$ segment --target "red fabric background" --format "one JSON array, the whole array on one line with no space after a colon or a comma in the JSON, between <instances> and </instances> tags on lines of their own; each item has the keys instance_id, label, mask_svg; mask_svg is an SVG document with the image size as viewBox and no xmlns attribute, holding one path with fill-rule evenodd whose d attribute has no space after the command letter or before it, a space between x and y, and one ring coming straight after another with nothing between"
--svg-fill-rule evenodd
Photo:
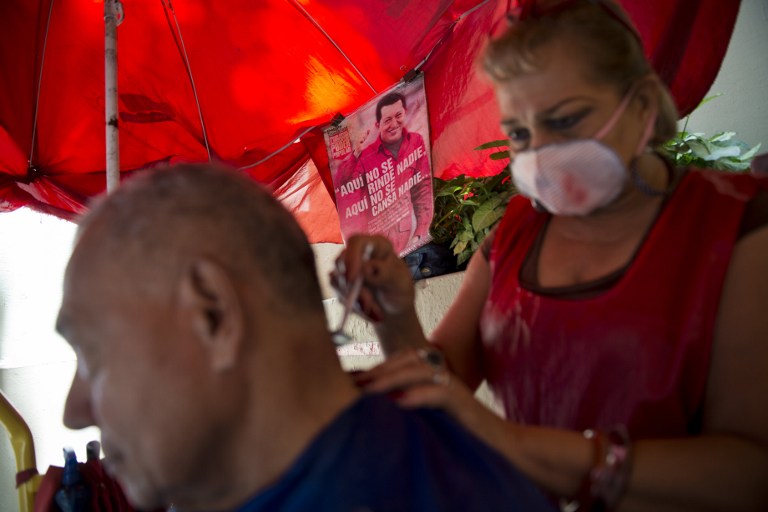
<instances>
[{"instance_id":1,"label":"red fabric background","mask_svg":"<svg viewBox=\"0 0 768 512\"><path fill-rule=\"evenodd\" d=\"M499 137L498 116L490 86L475 70L475 58L500 18L516 3L509 0L399 0L232 1L192 0L174 2L176 18L165 0L123 0L125 20L118 30L120 137L120 168L126 173L162 162L207 161L201 114L213 158L231 164L271 187L298 217L313 242L341 241L332 201L321 181L328 178L319 129L337 113L347 114L424 61L435 177L496 174L503 164L489 166L486 155L471 148ZM103 4L93 0L72 0L50 4L51 0L3 0L0 4L0 212L27 206L69 219L85 208L89 198L104 190L105 148L104 109ZM690 112L707 92L719 68L733 28L739 2L716 0L623 0L647 43L647 53L671 87L682 113ZM309 154L316 156L316 168L308 162ZM184 48L193 80L186 71Z\"/></svg>"}]
</instances>

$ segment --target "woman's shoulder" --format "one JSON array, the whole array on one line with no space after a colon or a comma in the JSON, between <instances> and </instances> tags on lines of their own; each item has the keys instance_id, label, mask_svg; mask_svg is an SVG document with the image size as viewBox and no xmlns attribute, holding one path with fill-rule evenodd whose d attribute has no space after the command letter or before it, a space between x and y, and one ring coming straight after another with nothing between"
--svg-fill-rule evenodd
<instances>
[{"instance_id":1,"label":"woman's shoulder","mask_svg":"<svg viewBox=\"0 0 768 512\"><path fill-rule=\"evenodd\" d=\"M548 213L537 210L533 205L530 199L520 194L515 194L510 200L497 229L498 233L506 235L517 231L522 227L548 217Z\"/></svg>"},{"instance_id":2,"label":"woman's shoulder","mask_svg":"<svg viewBox=\"0 0 768 512\"><path fill-rule=\"evenodd\" d=\"M702 198L702 207L723 208L727 204L743 204L743 214L737 236L738 240L757 229L768 226L768 176L749 173L720 171L716 170L686 169L681 184L686 190L682 196L684 201L689 200L698 195Z\"/></svg>"},{"instance_id":3,"label":"woman's shoulder","mask_svg":"<svg viewBox=\"0 0 768 512\"><path fill-rule=\"evenodd\" d=\"M510 200L501 221L496 225L484 240L481 246L481 252L488 262L491 258L494 246L501 244L505 246L511 246L516 239L536 231L537 227L541 225L550 215L534 208L530 199L520 194L515 194Z\"/></svg>"},{"instance_id":4,"label":"woman's shoulder","mask_svg":"<svg viewBox=\"0 0 768 512\"><path fill-rule=\"evenodd\" d=\"M768 175L762 175L746 172L735 172L707 169L694 169L688 168L681 170L683 176L681 184L684 184L690 187L703 187L712 189L712 192L719 194L734 195L741 197L747 196L751 197L761 190L768 190Z\"/></svg>"}]
</instances>

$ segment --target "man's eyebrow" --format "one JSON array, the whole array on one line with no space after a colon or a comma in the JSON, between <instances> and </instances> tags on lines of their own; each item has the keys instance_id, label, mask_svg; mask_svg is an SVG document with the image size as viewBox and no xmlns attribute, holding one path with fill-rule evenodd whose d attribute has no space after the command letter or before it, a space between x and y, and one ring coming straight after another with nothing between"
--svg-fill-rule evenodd
<instances>
[{"instance_id":1,"label":"man's eyebrow","mask_svg":"<svg viewBox=\"0 0 768 512\"><path fill-rule=\"evenodd\" d=\"M536 114L536 117L539 118L548 116L569 103L581 100L590 100L591 98L584 96L575 96L573 97L565 98L554 105ZM502 125L514 125L519 124L519 120L513 117L513 118L502 119L501 122Z\"/></svg>"}]
</instances>

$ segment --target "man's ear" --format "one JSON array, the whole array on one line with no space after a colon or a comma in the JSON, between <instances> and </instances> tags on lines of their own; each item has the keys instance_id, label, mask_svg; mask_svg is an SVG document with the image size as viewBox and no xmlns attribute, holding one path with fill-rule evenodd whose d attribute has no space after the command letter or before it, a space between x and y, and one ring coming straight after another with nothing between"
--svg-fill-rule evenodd
<instances>
[{"instance_id":1,"label":"man's ear","mask_svg":"<svg viewBox=\"0 0 768 512\"><path fill-rule=\"evenodd\" d=\"M220 264L207 258L198 258L189 265L181 278L178 288L180 306L190 324L195 335L207 352L211 368L217 371L225 371L233 367L237 361L242 346L245 330L242 300L230 275Z\"/></svg>"}]
</instances>

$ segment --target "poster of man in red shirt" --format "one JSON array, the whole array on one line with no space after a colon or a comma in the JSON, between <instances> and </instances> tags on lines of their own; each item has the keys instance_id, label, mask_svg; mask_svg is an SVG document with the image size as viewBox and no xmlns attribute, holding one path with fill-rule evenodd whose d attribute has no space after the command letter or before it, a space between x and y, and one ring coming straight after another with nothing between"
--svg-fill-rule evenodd
<instances>
[{"instance_id":1,"label":"poster of man in red shirt","mask_svg":"<svg viewBox=\"0 0 768 512\"><path fill-rule=\"evenodd\" d=\"M342 234L345 240L355 233L377 233L389 238L398 254L403 256L431 241L429 229L433 214L432 181L427 109L422 74L412 81L397 86L376 98L336 125L325 130L325 140L328 152Z\"/></svg>"}]
</instances>

